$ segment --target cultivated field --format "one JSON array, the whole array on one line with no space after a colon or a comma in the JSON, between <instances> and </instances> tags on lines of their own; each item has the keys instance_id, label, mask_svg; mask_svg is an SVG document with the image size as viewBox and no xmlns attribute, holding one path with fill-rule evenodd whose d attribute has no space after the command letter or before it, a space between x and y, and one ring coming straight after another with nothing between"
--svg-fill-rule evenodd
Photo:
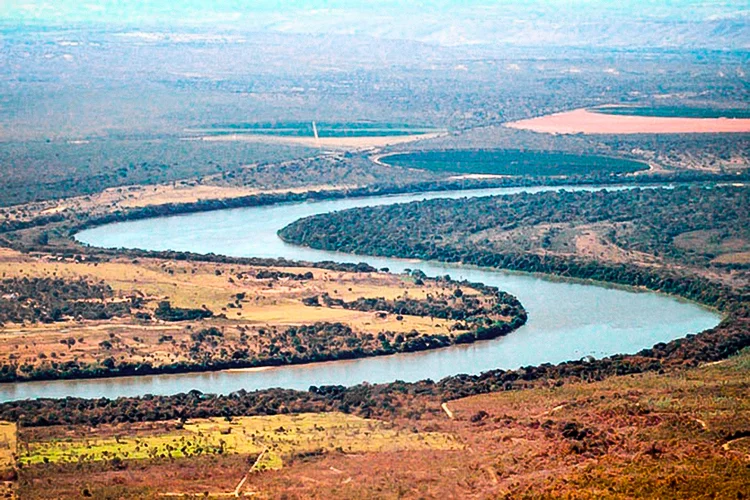
<instances>
[{"instance_id":1,"label":"cultivated field","mask_svg":"<svg viewBox=\"0 0 750 500\"><path fill-rule=\"evenodd\" d=\"M313 122L276 122L274 123L249 123L217 124L202 128L186 130L192 134L197 134L202 141L215 142L232 142L243 141L273 144L286 144L311 147L342 149L355 149L381 147L415 141L421 139L431 139L441 134L437 129L403 124L366 122L342 123L327 123L323 122L313 125Z\"/></svg>"},{"instance_id":2,"label":"cultivated field","mask_svg":"<svg viewBox=\"0 0 750 500\"><path fill-rule=\"evenodd\" d=\"M750 118L750 109L726 108L704 107L676 106L661 106L657 107L639 106L622 106L612 105L593 108L590 110L597 113L616 115L631 116L660 117L685 118L716 118L739 119L746 119Z\"/></svg>"},{"instance_id":3,"label":"cultivated field","mask_svg":"<svg viewBox=\"0 0 750 500\"><path fill-rule=\"evenodd\" d=\"M750 132L750 118L705 118L666 116L644 116L606 113L588 109L576 109L576 110L506 123L505 126L516 129L528 130L539 133L562 134L645 134L724 133L745 133Z\"/></svg>"},{"instance_id":4,"label":"cultivated field","mask_svg":"<svg viewBox=\"0 0 750 500\"><path fill-rule=\"evenodd\" d=\"M203 128L188 130L190 132L196 132L200 134L220 135L233 134L263 135L283 137L314 137L316 133L319 138L368 137L392 137L410 135L418 135L437 131L431 127L414 126L406 124L365 122L341 123L317 122L270 122L268 123L240 123L216 124Z\"/></svg>"},{"instance_id":5,"label":"cultivated field","mask_svg":"<svg viewBox=\"0 0 750 500\"><path fill-rule=\"evenodd\" d=\"M482 176L553 176L599 174L630 173L649 169L648 165L642 162L619 158L591 155L583 155L558 152L509 150L449 150L445 151L425 151L394 154L376 157L379 162L404 168Z\"/></svg>"}]
</instances>

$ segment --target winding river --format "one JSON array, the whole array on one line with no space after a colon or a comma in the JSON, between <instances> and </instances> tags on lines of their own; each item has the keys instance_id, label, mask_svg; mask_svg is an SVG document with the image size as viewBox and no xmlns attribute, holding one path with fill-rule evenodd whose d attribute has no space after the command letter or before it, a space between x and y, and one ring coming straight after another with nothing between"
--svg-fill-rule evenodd
<instances>
[{"instance_id":1,"label":"winding river","mask_svg":"<svg viewBox=\"0 0 750 500\"><path fill-rule=\"evenodd\" d=\"M495 368L507 369L582 358L590 355L598 358L618 353L630 353L715 326L721 320L718 315L697 305L663 295L553 279L548 277L430 262L356 256L316 250L285 244L275 235L279 229L302 217L356 207L382 205L434 198L457 198L550 190L549 188L509 188L413 194L299 203L235 209L117 223L91 229L76 235L80 241L96 246L188 251L246 257L284 257L289 259L313 261L366 262L378 268L387 267L396 272L418 267L430 276L450 274L454 278L482 282L513 293L521 300L530 315L527 324L504 338L432 351L353 360L260 369L71 381L31 382L0 385L0 401L46 397L115 397L186 392L195 389L212 394L277 387L305 389L312 385L378 383L396 380L413 381L429 378L436 380L446 376L462 373L476 374Z\"/></svg>"}]
</instances>

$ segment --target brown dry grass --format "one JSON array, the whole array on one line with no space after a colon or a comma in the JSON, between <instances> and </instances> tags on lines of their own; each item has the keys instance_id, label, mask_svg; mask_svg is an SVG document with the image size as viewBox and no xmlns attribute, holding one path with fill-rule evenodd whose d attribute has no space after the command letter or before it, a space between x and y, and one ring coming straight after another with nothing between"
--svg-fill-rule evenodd
<instances>
[{"instance_id":1,"label":"brown dry grass","mask_svg":"<svg viewBox=\"0 0 750 500\"><path fill-rule=\"evenodd\" d=\"M14 465L15 462L17 437L16 432L16 424L9 422L0 422L0 470L3 470Z\"/></svg>"},{"instance_id":2,"label":"brown dry grass","mask_svg":"<svg viewBox=\"0 0 750 500\"><path fill-rule=\"evenodd\" d=\"M730 253L718 256L712 261L713 263L730 264L734 263L739 264L745 264L750 263L750 252L738 252L736 253Z\"/></svg>"},{"instance_id":3,"label":"brown dry grass","mask_svg":"<svg viewBox=\"0 0 750 500\"><path fill-rule=\"evenodd\" d=\"M743 133L750 132L750 119L702 118L680 118L613 115L592 112L585 109L576 110L507 123L506 127L543 133L560 134L627 134L660 133L678 134L685 133Z\"/></svg>"},{"instance_id":4,"label":"brown dry grass","mask_svg":"<svg viewBox=\"0 0 750 500\"><path fill-rule=\"evenodd\" d=\"M450 420L443 412L424 414L420 420L398 420L392 424L403 431L436 432L454 435L463 448L452 450L427 449L353 453L331 450L320 455L291 457L281 470L251 474L244 491L256 498L613 498L740 498L750 483L750 449L744 439L727 441L731 435L750 431L750 379L750 349L735 358L697 368L612 378L602 381L481 395L447 402L455 418ZM157 498L164 492L189 493L231 491L254 457L223 456L171 461L136 461L118 469L102 462L84 475L74 467L38 467L25 470L22 483L29 498L44 498L40 494L54 493L60 498L74 498L83 486L109 496ZM61 428L48 435L40 428L33 439L45 439L62 432Z\"/></svg>"},{"instance_id":5,"label":"brown dry grass","mask_svg":"<svg viewBox=\"0 0 750 500\"><path fill-rule=\"evenodd\" d=\"M165 184L150 186L138 186L131 188L125 193L104 193L100 195L100 203L106 203L105 197L111 198L110 203L114 201L118 207L132 208L161 205L171 203L191 203L203 200L226 199L261 194L314 191L325 191L345 188L352 186L336 185L311 185L299 188L255 189L223 186L203 185L188 182Z\"/></svg>"},{"instance_id":6,"label":"brown dry grass","mask_svg":"<svg viewBox=\"0 0 750 500\"><path fill-rule=\"evenodd\" d=\"M134 295L147 298L144 312L153 312L160 300L168 300L174 307L195 308L205 306L216 314L227 316L196 322L167 323L158 321L143 323L130 318L116 318L104 321L67 321L50 324L6 324L0 328L0 364L13 362L35 366L56 361L94 362L103 356L135 362L148 361L155 365L186 360L191 334L198 329L216 326L224 330L223 348L229 349L243 347L256 354L264 353L265 340L258 330L324 322L348 324L356 333L376 335L381 332L407 333L415 330L420 333L448 333L455 322L405 315L400 321L393 313L380 317L374 313L324 307L309 307L302 304L304 298L325 293L349 302L360 297L381 297L392 299L405 295L417 299L450 291L431 281L417 287L410 278L382 273L349 273L307 268L261 268L250 266L165 261L154 259L143 259L137 262L122 258L100 263L85 263L32 257L4 249L0 253L0 278L19 277L57 277L67 279L83 278L96 282L103 281L113 288L118 301ZM276 279L257 279L254 274L261 269L299 274L313 273L312 280ZM112 349L104 352L99 344L105 341L113 343ZM74 346L63 345L62 341L71 338L77 340ZM239 307L235 307L237 294L245 294ZM465 293L477 293L465 287Z\"/></svg>"},{"instance_id":7,"label":"brown dry grass","mask_svg":"<svg viewBox=\"0 0 750 500\"><path fill-rule=\"evenodd\" d=\"M15 466L17 455L17 427L15 423L0 421L0 498L6 498L10 499L17 498L16 493L16 474Z\"/></svg>"}]
</instances>

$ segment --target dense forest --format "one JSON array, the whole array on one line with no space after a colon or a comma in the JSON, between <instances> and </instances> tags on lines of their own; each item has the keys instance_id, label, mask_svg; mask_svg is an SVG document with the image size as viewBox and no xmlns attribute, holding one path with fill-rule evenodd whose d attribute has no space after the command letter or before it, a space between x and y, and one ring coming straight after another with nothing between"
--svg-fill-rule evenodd
<instances>
[{"instance_id":1,"label":"dense forest","mask_svg":"<svg viewBox=\"0 0 750 500\"><path fill-rule=\"evenodd\" d=\"M618 191L571 192L564 191L452 200L443 199L351 210L316 216L297 221L280 231L280 236L287 241L322 249L363 254L439 260L487 265L487 258L503 266L536 271L532 263L553 260L546 251L556 233L569 227L608 223L604 236L613 245L632 252L641 252L682 264L708 264L722 248L722 244L729 242L733 251L742 250L749 244L750 192L745 186L726 186L710 188L681 186L673 189L630 189ZM542 226L550 227L538 243L536 254L498 256L501 253L522 253L503 240L496 238L497 233ZM678 236L704 235L713 245L679 245ZM530 263L508 264L508 258Z\"/></svg>"}]
</instances>

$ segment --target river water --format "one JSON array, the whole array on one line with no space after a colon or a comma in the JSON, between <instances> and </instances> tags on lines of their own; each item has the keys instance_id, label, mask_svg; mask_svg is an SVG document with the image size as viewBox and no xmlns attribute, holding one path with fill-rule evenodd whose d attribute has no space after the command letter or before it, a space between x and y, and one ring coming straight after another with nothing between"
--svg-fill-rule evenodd
<instances>
[{"instance_id":1,"label":"river water","mask_svg":"<svg viewBox=\"0 0 750 500\"><path fill-rule=\"evenodd\" d=\"M540 276L430 262L359 256L310 249L284 243L275 235L279 229L302 217L356 207L393 204L433 198L454 198L542 191L550 188L507 188L415 194L298 203L235 209L110 224L81 232L76 237L82 242L96 246L188 251L246 257L275 257L311 261L366 262L378 268L386 267L395 272L417 268L432 276L449 274L455 279L466 279L496 286L517 296L530 315L527 324L504 338L430 351L362 359L260 369L71 381L29 382L0 385L0 401L45 397L115 397L186 392L195 389L209 393L229 393L240 389L251 390L275 387L307 389L310 385L376 383L396 380L413 381L429 378L434 380L461 373L475 374L495 368L511 369L523 366L560 362L590 356L598 358L618 353L633 353L660 342L665 342L715 326L720 320L720 316L697 305L659 294L559 280Z\"/></svg>"}]
</instances>

